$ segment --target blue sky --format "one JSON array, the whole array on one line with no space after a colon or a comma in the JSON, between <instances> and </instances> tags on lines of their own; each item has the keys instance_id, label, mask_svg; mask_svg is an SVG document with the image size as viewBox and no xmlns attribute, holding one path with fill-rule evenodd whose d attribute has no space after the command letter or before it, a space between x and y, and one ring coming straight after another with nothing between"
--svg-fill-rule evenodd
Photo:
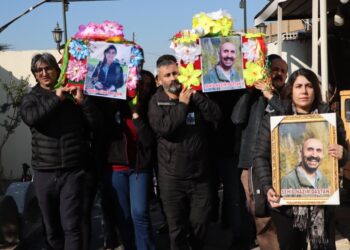
<instances>
[{"instance_id":1,"label":"blue sky","mask_svg":"<svg viewBox=\"0 0 350 250\"><path fill-rule=\"evenodd\" d=\"M186 28L190 29L192 25L192 16L200 12L210 12L222 9L227 11L233 16L234 22L234 30L243 30L243 10L239 8L239 0L127 0L121 0L117 1L83 2L71 2L67 14L67 24L68 38L77 32L79 24L86 24L89 22L94 22L101 23L105 20L117 21L124 26L125 39L131 40L134 31L136 42L144 48L146 60L145 68L149 70L153 71L156 59L163 54L172 52L169 48L170 43L169 39L178 31ZM12 50L49 49L56 47L51 32L59 21L60 28L63 28L62 8L61 3L45 3L16 21L0 34L0 43L10 45ZM0 11L0 27L26 10L30 7L40 2L40 0L2 0L2 5ZM247 21L248 27L253 26L253 22L254 16L269 2L266 0L247 0Z\"/></svg>"}]
</instances>

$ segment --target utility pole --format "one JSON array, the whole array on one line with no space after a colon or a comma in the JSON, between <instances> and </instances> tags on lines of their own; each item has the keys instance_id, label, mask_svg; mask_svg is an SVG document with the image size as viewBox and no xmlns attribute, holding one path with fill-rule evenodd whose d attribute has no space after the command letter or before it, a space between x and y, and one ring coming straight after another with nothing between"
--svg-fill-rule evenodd
<instances>
[{"instance_id":1,"label":"utility pole","mask_svg":"<svg viewBox=\"0 0 350 250\"><path fill-rule=\"evenodd\" d=\"M242 10L243 8L244 18L244 32L247 33L247 9L246 0L240 0L240 2L239 6Z\"/></svg>"}]
</instances>

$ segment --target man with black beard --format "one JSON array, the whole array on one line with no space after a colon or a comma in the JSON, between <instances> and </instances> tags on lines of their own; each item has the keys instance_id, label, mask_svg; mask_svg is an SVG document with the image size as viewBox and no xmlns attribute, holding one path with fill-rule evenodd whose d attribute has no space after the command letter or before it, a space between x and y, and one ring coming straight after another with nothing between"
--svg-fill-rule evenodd
<instances>
[{"instance_id":1,"label":"man with black beard","mask_svg":"<svg viewBox=\"0 0 350 250\"><path fill-rule=\"evenodd\" d=\"M321 173L319 169L321 162L324 157L323 143L319 139L315 138L308 138L303 144L301 151L301 162L292 171L282 178L281 183L281 190L286 189L293 188L291 189L314 188L329 188L329 183L326 177ZM289 196L288 194L283 196Z\"/></svg>"},{"instance_id":2,"label":"man with black beard","mask_svg":"<svg viewBox=\"0 0 350 250\"><path fill-rule=\"evenodd\" d=\"M237 71L233 68L236 58L236 47L231 41L225 41L220 45L218 54L219 60L217 64L204 76L203 81L204 84L208 83L229 82L238 82L242 80L242 78Z\"/></svg>"},{"instance_id":3,"label":"man with black beard","mask_svg":"<svg viewBox=\"0 0 350 250\"><path fill-rule=\"evenodd\" d=\"M160 86L150 100L148 113L150 125L156 134L158 145L158 173L160 193L168 223L171 248L173 250L184 249L191 249L195 250L203 248L211 208L210 185L210 169L208 143L208 136L210 129L210 124L219 120L222 115L218 105L202 94L189 88L185 88L178 82L179 70L175 59L170 55L164 55L157 59L157 81Z\"/></svg>"}]
</instances>

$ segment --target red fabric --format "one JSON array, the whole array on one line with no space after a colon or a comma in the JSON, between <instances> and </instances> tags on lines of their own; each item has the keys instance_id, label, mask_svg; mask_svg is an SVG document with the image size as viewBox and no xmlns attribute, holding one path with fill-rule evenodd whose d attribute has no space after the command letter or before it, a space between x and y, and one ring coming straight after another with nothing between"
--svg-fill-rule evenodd
<instances>
[{"instance_id":1,"label":"red fabric","mask_svg":"<svg viewBox=\"0 0 350 250\"><path fill-rule=\"evenodd\" d=\"M125 171L129 169L129 167L128 166L120 165L112 165L112 170L115 171Z\"/></svg>"},{"instance_id":2,"label":"red fabric","mask_svg":"<svg viewBox=\"0 0 350 250\"><path fill-rule=\"evenodd\" d=\"M133 166L135 169L136 163L136 156L137 150L136 145L137 135L137 131L135 127L131 118L126 118L125 121L125 131L127 143L127 152L129 161L129 165Z\"/></svg>"}]
</instances>

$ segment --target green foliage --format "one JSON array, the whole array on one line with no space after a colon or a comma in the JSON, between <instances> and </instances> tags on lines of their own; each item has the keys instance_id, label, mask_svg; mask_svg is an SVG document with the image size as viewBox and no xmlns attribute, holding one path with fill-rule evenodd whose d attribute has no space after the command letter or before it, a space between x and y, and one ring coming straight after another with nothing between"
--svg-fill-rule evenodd
<instances>
[{"instance_id":1,"label":"green foliage","mask_svg":"<svg viewBox=\"0 0 350 250\"><path fill-rule=\"evenodd\" d=\"M20 119L19 108L21 104L22 99L24 95L27 91L29 83L28 78L21 78L19 81L14 78L12 74L10 74L10 78L8 82L6 82L0 79L0 84L6 95L6 102L0 105L0 114L4 114L5 116L4 120L0 124L1 127L4 127L7 132L11 134L14 130L19 124L21 120Z\"/></svg>"},{"instance_id":2,"label":"green foliage","mask_svg":"<svg viewBox=\"0 0 350 250\"><path fill-rule=\"evenodd\" d=\"M6 101L2 104L0 104L0 114L1 118L0 127L4 128L5 132L0 139L0 178L3 173L2 155L2 151L6 142L11 134L13 134L15 130L19 125L21 121L20 113L19 111L23 96L27 92L29 84L28 78L22 78L18 80L10 73L8 82L3 80L4 79L0 79L0 84L6 96Z\"/></svg>"}]
</instances>

